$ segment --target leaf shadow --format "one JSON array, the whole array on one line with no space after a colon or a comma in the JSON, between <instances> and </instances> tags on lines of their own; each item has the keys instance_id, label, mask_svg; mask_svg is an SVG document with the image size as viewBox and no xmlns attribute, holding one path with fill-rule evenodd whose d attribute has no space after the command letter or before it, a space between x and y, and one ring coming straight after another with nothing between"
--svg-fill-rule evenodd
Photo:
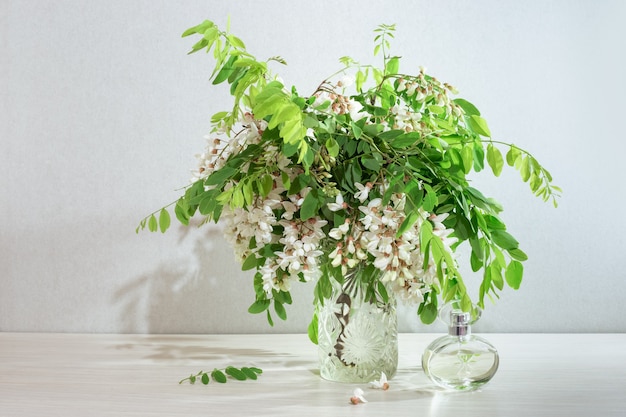
<instances>
[{"instance_id":1,"label":"leaf shadow","mask_svg":"<svg viewBox=\"0 0 626 417\"><path fill-rule=\"evenodd\" d=\"M231 301L245 296L242 291L249 292L250 302L254 299L250 274L233 272L235 262L231 247L224 242L220 228L212 225L204 226L200 229L191 225L187 227L180 225L169 230L178 234L176 247L171 251L177 254L174 258L162 259L154 269L138 276L117 290L114 294L112 302L120 308L120 320L122 333L184 333L188 334L209 333L230 333L241 332L243 322L237 319L247 313L247 305ZM237 285L224 285L224 278L234 281Z\"/></svg>"}]
</instances>

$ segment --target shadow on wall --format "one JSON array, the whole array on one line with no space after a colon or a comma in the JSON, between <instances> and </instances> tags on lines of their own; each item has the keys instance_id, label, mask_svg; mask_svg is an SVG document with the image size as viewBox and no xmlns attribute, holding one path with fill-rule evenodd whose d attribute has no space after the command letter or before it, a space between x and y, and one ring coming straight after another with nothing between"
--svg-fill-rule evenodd
<instances>
[{"instance_id":1,"label":"shadow on wall","mask_svg":"<svg viewBox=\"0 0 626 417\"><path fill-rule=\"evenodd\" d=\"M288 321L282 321L273 314L275 327L268 326L265 314L249 314L247 308L254 300L253 279L254 273L250 271L241 271L240 264L235 260L232 248L224 238L220 225L208 224L199 228L193 226L187 227L180 225L171 228L167 233L178 233L178 238L154 269L133 279L115 292L113 302L120 315L118 322L120 327L116 331L127 333L170 333L193 334L248 333L306 333L313 311L313 283L304 284L298 283L291 288L293 304L287 307ZM400 332L417 332L445 330L443 326L424 326L416 314L417 306L406 306L398 303L398 323ZM170 255L174 247L179 255Z\"/></svg>"},{"instance_id":2,"label":"shadow on wall","mask_svg":"<svg viewBox=\"0 0 626 417\"><path fill-rule=\"evenodd\" d=\"M250 332L250 327L261 327L265 319L259 316L248 317L247 308L254 299L251 273L241 272L233 256L232 249L223 238L220 227L206 225L201 228L178 226L179 237L176 248L181 255L175 258L162 259L155 269L139 276L115 292L113 302L120 311L120 331L130 333L223 333ZM233 280L232 285L225 285L226 280ZM172 228L170 233L177 230Z\"/></svg>"}]
</instances>

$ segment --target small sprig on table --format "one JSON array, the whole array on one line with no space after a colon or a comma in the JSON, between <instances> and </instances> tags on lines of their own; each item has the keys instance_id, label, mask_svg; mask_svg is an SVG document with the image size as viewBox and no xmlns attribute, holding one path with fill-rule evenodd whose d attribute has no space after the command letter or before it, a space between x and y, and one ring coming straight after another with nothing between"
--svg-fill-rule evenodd
<instances>
[{"instance_id":1,"label":"small sprig on table","mask_svg":"<svg viewBox=\"0 0 626 417\"><path fill-rule=\"evenodd\" d=\"M198 379L205 385L209 384L209 383L212 378L215 382L222 383L226 383L229 376L237 380L242 381L249 379L253 380L257 380L258 376L264 372L260 369L255 367L247 367L237 368L232 366L228 366L223 370L216 368L212 371L208 372L200 371L196 374L192 374L188 377L181 380L179 384L189 381L190 384L194 384Z\"/></svg>"}]
</instances>

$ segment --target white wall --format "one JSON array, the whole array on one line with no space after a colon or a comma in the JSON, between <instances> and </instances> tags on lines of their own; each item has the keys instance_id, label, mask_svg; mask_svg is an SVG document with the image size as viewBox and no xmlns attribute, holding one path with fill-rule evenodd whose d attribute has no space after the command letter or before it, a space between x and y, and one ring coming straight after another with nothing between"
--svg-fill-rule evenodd
<instances>
[{"instance_id":1,"label":"white wall","mask_svg":"<svg viewBox=\"0 0 626 417\"><path fill-rule=\"evenodd\" d=\"M512 170L496 181L482 175L476 178L476 185L505 204L504 220L530 256L521 290L506 290L498 304L488 307L479 330L494 332L626 331L622 310L626 297L624 187L625 46L624 3L619 1L438 1L210 1L1 1L0 7L0 331L125 332L305 332L311 310L311 285L297 288L289 321L270 329L263 316L250 316L246 310L253 297L252 274L240 271L217 226L200 230L175 227L166 234L134 233L140 218L177 198L176 189L186 184L209 127L209 115L230 106L226 92L207 83L212 61L205 54L185 55L194 40L179 38L183 30L208 18L224 25L230 13L233 30L258 58L281 54L290 65L279 69L286 83L297 85L301 93L312 91L322 79L340 67L336 59L346 54L363 61L370 61L372 30L380 23L397 23L398 31L392 52L403 56L403 69L412 73L422 64L434 75L453 84L483 111L496 138L525 146L548 167L565 191L558 210L534 198ZM401 310L401 330L421 330L413 310Z\"/></svg>"}]
</instances>

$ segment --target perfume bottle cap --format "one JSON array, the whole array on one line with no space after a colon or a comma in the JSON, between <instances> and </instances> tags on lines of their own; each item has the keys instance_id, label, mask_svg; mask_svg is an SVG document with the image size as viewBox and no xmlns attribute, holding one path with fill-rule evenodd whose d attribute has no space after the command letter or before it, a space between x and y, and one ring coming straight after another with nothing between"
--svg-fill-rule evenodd
<instances>
[{"instance_id":1,"label":"perfume bottle cap","mask_svg":"<svg viewBox=\"0 0 626 417\"><path fill-rule=\"evenodd\" d=\"M475 305L471 305L469 309L462 308L460 301L454 300L445 304L440 308L438 316L440 320L449 326L452 325L464 323L471 325L478 321L482 314L482 309ZM454 317L453 314L463 314L459 317Z\"/></svg>"},{"instance_id":2,"label":"perfume bottle cap","mask_svg":"<svg viewBox=\"0 0 626 417\"><path fill-rule=\"evenodd\" d=\"M464 336L470 334L470 328L471 314L468 312L464 312L460 310L450 310L449 334L453 336Z\"/></svg>"},{"instance_id":3,"label":"perfume bottle cap","mask_svg":"<svg viewBox=\"0 0 626 417\"><path fill-rule=\"evenodd\" d=\"M453 325L467 325L470 323L471 317L470 313L456 310L452 310L450 314L451 318L450 324Z\"/></svg>"}]
</instances>

